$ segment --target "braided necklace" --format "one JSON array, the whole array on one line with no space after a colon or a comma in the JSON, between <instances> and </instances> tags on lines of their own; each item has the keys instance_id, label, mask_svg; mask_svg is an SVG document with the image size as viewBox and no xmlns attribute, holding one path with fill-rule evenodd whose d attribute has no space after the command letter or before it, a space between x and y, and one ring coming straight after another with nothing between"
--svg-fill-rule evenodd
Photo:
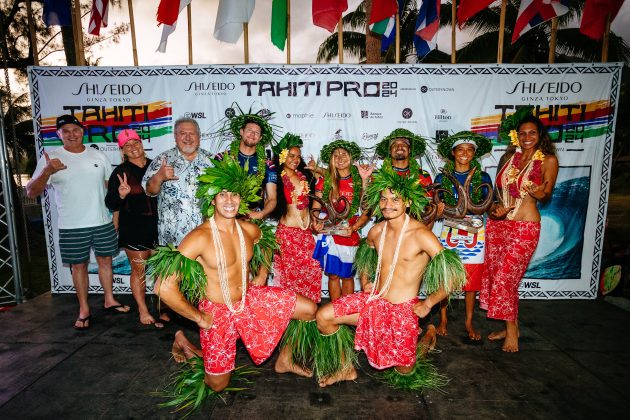
<instances>
[{"instance_id":1,"label":"braided necklace","mask_svg":"<svg viewBox=\"0 0 630 420\"><path fill-rule=\"evenodd\" d=\"M350 211L348 214L350 218L355 215L360 205L362 185L362 181L357 168L352 165L350 169L353 189L352 201L350 205ZM330 200L330 194L332 187L330 177L324 177L324 186L322 194L322 198Z\"/></svg>"},{"instance_id":2,"label":"braided necklace","mask_svg":"<svg viewBox=\"0 0 630 420\"><path fill-rule=\"evenodd\" d=\"M392 262L390 266L386 280L384 285L380 292L376 292L379 285L383 251L388 222L385 223L379 241L378 258L374 283L374 285L369 297L368 297L367 302L380 298L388 292L392 282L393 276L397 262L402 241L403 238L408 226L410 218L408 214L405 214L405 220L403 224L402 229L397 242Z\"/></svg>"},{"instance_id":3,"label":"braided necklace","mask_svg":"<svg viewBox=\"0 0 630 420\"><path fill-rule=\"evenodd\" d=\"M222 292L223 300L231 313L239 313L244 309L247 283L246 248L243 233L239 223L235 220L239 240L241 257L242 282L241 287L242 295L239 307L235 309L232 304L229 287L229 282L225 254L220 237L220 233L213 216L209 219L215 250L215 257L217 262L220 287Z\"/></svg>"},{"instance_id":4,"label":"braided necklace","mask_svg":"<svg viewBox=\"0 0 630 420\"><path fill-rule=\"evenodd\" d=\"M261 186L265 178L266 170L266 158L264 146L259 143L256 147L256 156L258 168L256 174L257 183ZM240 144L240 141L236 140L238 141L233 141L230 145L230 149L229 153L234 159L238 161L238 157Z\"/></svg>"}]
</instances>

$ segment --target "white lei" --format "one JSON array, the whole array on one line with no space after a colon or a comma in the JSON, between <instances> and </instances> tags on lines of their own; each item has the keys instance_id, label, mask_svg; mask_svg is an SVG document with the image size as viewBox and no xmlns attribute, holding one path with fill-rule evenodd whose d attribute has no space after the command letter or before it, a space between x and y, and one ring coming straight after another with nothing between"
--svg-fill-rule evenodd
<instances>
[{"instance_id":1,"label":"white lei","mask_svg":"<svg viewBox=\"0 0 630 420\"><path fill-rule=\"evenodd\" d=\"M232 304L230 293L225 254L220 237L220 233L213 216L209 220L213 238L215 251L215 257L217 262L219 279L223 300L231 313L240 313L244 308L247 283L246 248L243 233L239 223L235 219L237 233L238 233L241 255L242 283L241 287L242 295L239 307L235 309Z\"/></svg>"},{"instance_id":2,"label":"white lei","mask_svg":"<svg viewBox=\"0 0 630 420\"><path fill-rule=\"evenodd\" d=\"M379 240L378 257L374 285L370 294L367 300L367 302L380 298L388 292L391 285L403 237L407 229L410 218L408 214L405 214L405 220L397 242L392 262L390 266L386 280L384 285L380 292L376 293L380 280L380 274L382 262L382 258L387 226L389 222L386 222L384 226Z\"/></svg>"}]
</instances>

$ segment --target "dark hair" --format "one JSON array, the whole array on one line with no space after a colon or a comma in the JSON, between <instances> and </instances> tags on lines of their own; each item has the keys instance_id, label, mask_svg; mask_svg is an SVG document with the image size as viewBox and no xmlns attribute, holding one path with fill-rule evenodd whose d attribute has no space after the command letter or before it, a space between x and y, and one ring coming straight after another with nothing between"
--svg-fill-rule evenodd
<instances>
[{"instance_id":1,"label":"dark hair","mask_svg":"<svg viewBox=\"0 0 630 420\"><path fill-rule=\"evenodd\" d=\"M555 146L552 142L548 132L546 128L542 122L539 118L533 115L529 114L519 121L516 130L518 132L521 126L526 123L533 123L536 127L539 134L539 142L537 148L541 150L545 155L551 155L556 156L556 150ZM515 153L516 146L509 146L506 151L506 155L510 156Z\"/></svg>"},{"instance_id":2,"label":"dark hair","mask_svg":"<svg viewBox=\"0 0 630 420\"><path fill-rule=\"evenodd\" d=\"M277 176L277 201L276 206L271 216L273 218L279 220L287 213L287 201L284 192L284 185L281 173L283 169L282 165L279 162L279 156L274 154L273 161L276 168ZM307 168L303 158L297 168L297 170L304 174L309 185L309 190L313 193L315 185L315 179L311 171ZM309 203L309 210L312 205L312 200Z\"/></svg>"}]
</instances>

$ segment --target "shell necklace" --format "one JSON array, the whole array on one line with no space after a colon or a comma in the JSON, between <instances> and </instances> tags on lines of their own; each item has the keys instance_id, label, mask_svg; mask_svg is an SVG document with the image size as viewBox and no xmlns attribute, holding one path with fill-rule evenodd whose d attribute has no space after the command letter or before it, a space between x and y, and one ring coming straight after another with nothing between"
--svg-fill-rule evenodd
<instances>
[{"instance_id":1,"label":"shell necklace","mask_svg":"<svg viewBox=\"0 0 630 420\"><path fill-rule=\"evenodd\" d=\"M374 285L370 295L367 300L367 302L380 298L387 293L391 285L399 253L403 238L408 226L410 218L408 214L405 214L405 220L397 242L392 262L390 265L387 277L384 285L380 291L376 292L379 285L383 251L388 222L385 223L379 240L378 257Z\"/></svg>"},{"instance_id":2,"label":"shell necklace","mask_svg":"<svg viewBox=\"0 0 630 420\"><path fill-rule=\"evenodd\" d=\"M220 287L222 292L223 300L231 313L239 313L244 309L245 303L247 281L246 248L243 233L239 223L235 220L239 240L241 256L242 283L241 286L242 294L239 306L235 309L232 303L230 294L227 268L225 254L220 237L220 233L213 216L209 220L214 243L215 253L215 257L217 262Z\"/></svg>"}]
</instances>

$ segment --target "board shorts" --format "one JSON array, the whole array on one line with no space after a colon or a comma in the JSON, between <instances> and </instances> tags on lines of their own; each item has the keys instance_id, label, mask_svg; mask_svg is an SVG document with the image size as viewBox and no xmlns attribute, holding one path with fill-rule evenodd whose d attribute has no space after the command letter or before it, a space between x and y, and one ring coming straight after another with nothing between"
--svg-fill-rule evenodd
<instances>
[{"instance_id":1,"label":"board shorts","mask_svg":"<svg viewBox=\"0 0 630 420\"><path fill-rule=\"evenodd\" d=\"M89 262L90 256L90 249L94 247L94 252L96 256L108 257L117 255L119 251L118 238L113 223L110 222L103 225L94 227L66 229L59 229L59 245L62 262L66 264L79 264Z\"/></svg>"}]
</instances>

